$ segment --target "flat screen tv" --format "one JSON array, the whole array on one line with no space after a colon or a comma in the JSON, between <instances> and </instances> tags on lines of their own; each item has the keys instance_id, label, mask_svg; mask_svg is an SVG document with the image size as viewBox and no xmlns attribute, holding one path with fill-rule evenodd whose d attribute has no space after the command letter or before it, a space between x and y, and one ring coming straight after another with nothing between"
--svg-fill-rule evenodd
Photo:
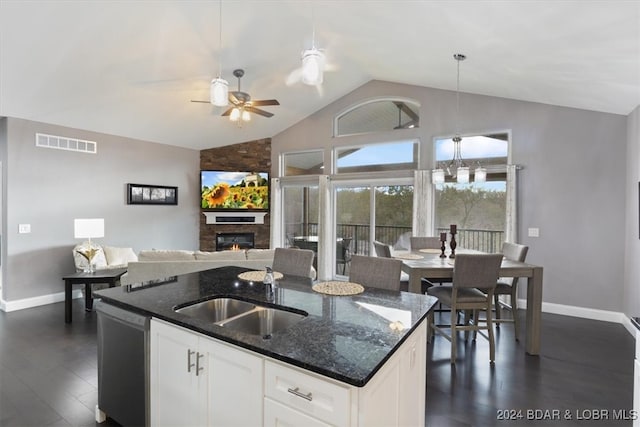
<instances>
[{"instance_id":1,"label":"flat screen tv","mask_svg":"<svg viewBox=\"0 0 640 427\"><path fill-rule=\"evenodd\" d=\"M201 170L201 208L205 210L230 211L243 211L250 210L269 211L269 183L268 172L242 171L229 171Z\"/></svg>"}]
</instances>

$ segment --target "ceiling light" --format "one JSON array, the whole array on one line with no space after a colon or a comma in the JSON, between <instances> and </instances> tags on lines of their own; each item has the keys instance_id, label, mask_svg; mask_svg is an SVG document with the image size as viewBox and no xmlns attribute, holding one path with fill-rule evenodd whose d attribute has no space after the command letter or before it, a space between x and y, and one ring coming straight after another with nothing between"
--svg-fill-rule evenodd
<instances>
[{"instance_id":1,"label":"ceiling light","mask_svg":"<svg viewBox=\"0 0 640 427\"><path fill-rule=\"evenodd\" d=\"M249 111L243 109L242 112L241 116L241 120L244 122L247 122L251 120L251 117Z\"/></svg>"},{"instance_id":2,"label":"ceiling light","mask_svg":"<svg viewBox=\"0 0 640 427\"><path fill-rule=\"evenodd\" d=\"M482 182L486 182L487 170L479 164L478 165L474 172L474 182L478 183Z\"/></svg>"},{"instance_id":3,"label":"ceiling light","mask_svg":"<svg viewBox=\"0 0 640 427\"><path fill-rule=\"evenodd\" d=\"M324 62L324 54L313 46L312 48L304 51L302 55L302 82L307 85L316 86L323 83Z\"/></svg>"},{"instance_id":4,"label":"ceiling light","mask_svg":"<svg viewBox=\"0 0 640 427\"><path fill-rule=\"evenodd\" d=\"M230 121L236 122L237 121L241 118L241 114L239 108L233 108L233 109L230 114Z\"/></svg>"}]
</instances>

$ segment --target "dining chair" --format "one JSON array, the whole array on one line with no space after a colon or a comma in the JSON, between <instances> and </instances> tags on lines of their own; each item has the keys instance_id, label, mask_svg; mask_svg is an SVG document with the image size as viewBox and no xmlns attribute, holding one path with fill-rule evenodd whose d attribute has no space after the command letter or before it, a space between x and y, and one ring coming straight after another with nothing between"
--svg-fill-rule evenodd
<instances>
[{"instance_id":1,"label":"dining chair","mask_svg":"<svg viewBox=\"0 0 640 427\"><path fill-rule=\"evenodd\" d=\"M439 237L415 237L410 237L411 250L416 251L422 249L441 249L441 242Z\"/></svg>"},{"instance_id":2,"label":"dining chair","mask_svg":"<svg viewBox=\"0 0 640 427\"><path fill-rule=\"evenodd\" d=\"M351 261L349 280L350 282L359 283L363 286L400 291L400 280L402 261L397 259L389 258L353 255Z\"/></svg>"},{"instance_id":3,"label":"dining chair","mask_svg":"<svg viewBox=\"0 0 640 427\"><path fill-rule=\"evenodd\" d=\"M452 285L434 286L427 289L427 294L435 297L443 304L451 307L451 320L450 325L436 325L434 321L434 314L432 310L428 316L428 336L430 340L436 332L451 342L451 364L455 364L456 360L457 340L457 331L474 331L474 341L478 330L487 330L488 336L483 335L489 340L490 352L490 362L494 364L495 356L495 345L491 311L492 307L494 290L497 284L503 254L458 254L455 259L453 271ZM460 310L466 313L472 312L472 316L466 316L463 324L457 323L457 314ZM485 318L481 319L478 315L479 310L487 312ZM445 332L445 328L450 328L450 335Z\"/></svg>"},{"instance_id":4,"label":"dining chair","mask_svg":"<svg viewBox=\"0 0 640 427\"><path fill-rule=\"evenodd\" d=\"M351 247L352 238L342 238L336 242L336 264L342 265L342 274L344 275L346 271L347 264L351 263L351 252L350 245Z\"/></svg>"},{"instance_id":5,"label":"dining chair","mask_svg":"<svg viewBox=\"0 0 640 427\"><path fill-rule=\"evenodd\" d=\"M515 340L519 342L519 317L517 313L517 286L518 278L512 278L502 277L498 279L494 294L495 319L494 320L497 329L501 323L514 323L514 332ZM504 242L502 246L502 255L507 259L521 262L525 261L528 250L528 246L514 243ZM502 318L502 312L503 308L511 312L511 318ZM500 295L510 295L509 305L499 298Z\"/></svg>"},{"instance_id":6,"label":"dining chair","mask_svg":"<svg viewBox=\"0 0 640 427\"><path fill-rule=\"evenodd\" d=\"M391 254L391 250L390 246L379 241L374 240L373 243L375 252L377 257L391 258L392 256Z\"/></svg>"},{"instance_id":7,"label":"dining chair","mask_svg":"<svg viewBox=\"0 0 640 427\"><path fill-rule=\"evenodd\" d=\"M310 277L314 258L314 252L307 249L283 248L276 248L274 252L274 257L272 267L273 271L281 273L285 275L289 275L305 277Z\"/></svg>"}]
</instances>

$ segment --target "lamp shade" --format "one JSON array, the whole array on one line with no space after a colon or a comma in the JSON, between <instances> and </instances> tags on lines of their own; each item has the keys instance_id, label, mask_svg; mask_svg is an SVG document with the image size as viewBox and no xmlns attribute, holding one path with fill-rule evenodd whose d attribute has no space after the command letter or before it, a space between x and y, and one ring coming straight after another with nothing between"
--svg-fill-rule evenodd
<instances>
[{"instance_id":1,"label":"lamp shade","mask_svg":"<svg viewBox=\"0 0 640 427\"><path fill-rule=\"evenodd\" d=\"M486 182L487 171L485 168L481 167L477 167L475 170L474 175L474 182L480 183L482 182Z\"/></svg>"},{"instance_id":2,"label":"lamp shade","mask_svg":"<svg viewBox=\"0 0 640 427\"><path fill-rule=\"evenodd\" d=\"M312 48L304 51L302 55L302 82L305 84L314 86L322 84L323 80L324 62L324 54L316 48Z\"/></svg>"},{"instance_id":3,"label":"lamp shade","mask_svg":"<svg viewBox=\"0 0 640 427\"><path fill-rule=\"evenodd\" d=\"M461 184L465 184L469 183L469 177L470 171L469 173L469 168L465 166L466 167L458 167L456 172L457 176L457 182Z\"/></svg>"},{"instance_id":4,"label":"lamp shade","mask_svg":"<svg viewBox=\"0 0 640 427\"><path fill-rule=\"evenodd\" d=\"M234 107L230 114L230 121L237 121L241 118L241 114L240 110L236 107L235 109Z\"/></svg>"},{"instance_id":5,"label":"lamp shade","mask_svg":"<svg viewBox=\"0 0 640 427\"><path fill-rule=\"evenodd\" d=\"M228 82L220 77L216 77L218 78L212 80L210 88L210 103L216 106L224 107L228 105Z\"/></svg>"},{"instance_id":6,"label":"lamp shade","mask_svg":"<svg viewBox=\"0 0 640 427\"><path fill-rule=\"evenodd\" d=\"M441 184L445 182L445 174L443 169L442 168L438 168L433 170L432 171L432 183L435 184Z\"/></svg>"},{"instance_id":7,"label":"lamp shade","mask_svg":"<svg viewBox=\"0 0 640 427\"><path fill-rule=\"evenodd\" d=\"M104 237L104 219L100 218L95 218L93 219L74 219L74 238L97 238Z\"/></svg>"}]
</instances>

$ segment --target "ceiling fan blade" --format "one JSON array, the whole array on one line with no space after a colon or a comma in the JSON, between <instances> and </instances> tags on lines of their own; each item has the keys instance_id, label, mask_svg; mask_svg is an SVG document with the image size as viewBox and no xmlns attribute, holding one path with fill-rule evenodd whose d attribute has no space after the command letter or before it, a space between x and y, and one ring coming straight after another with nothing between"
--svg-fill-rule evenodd
<instances>
[{"instance_id":1,"label":"ceiling fan blade","mask_svg":"<svg viewBox=\"0 0 640 427\"><path fill-rule=\"evenodd\" d=\"M191 102L198 103L205 103L209 104L211 102L209 101L195 100L191 100Z\"/></svg>"},{"instance_id":2,"label":"ceiling fan blade","mask_svg":"<svg viewBox=\"0 0 640 427\"><path fill-rule=\"evenodd\" d=\"M262 106L277 105L281 105L278 101L274 99L269 99L271 100L254 100L250 101L251 106Z\"/></svg>"},{"instance_id":3,"label":"ceiling fan blade","mask_svg":"<svg viewBox=\"0 0 640 427\"><path fill-rule=\"evenodd\" d=\"M240 101L235 95L233 92L229 92L228 97L231 102L236 105L237 105L241 102Z\"/></svg>"},{"instance_id":4,"label":"ceiling fan blade","mask_svg":"<svg viewBox=\"0 0 640 427\"><path fill-rule=\"evenodd\" d=\"M247 111L266 117L271 117L275 114L263 110L248 106L244 108Z\"/></svg>"},{"instance_id":5,"label":"ceiling fan blade","mask_svg":"<svg viewBox=\"0 0 640 427\"><path fill-rule=\"evenodd\" d=\"M232 107L230 108L220 115L223 116L229 116L234 108L235 108L237 107Z\"/></svg>"}]
</instances>

